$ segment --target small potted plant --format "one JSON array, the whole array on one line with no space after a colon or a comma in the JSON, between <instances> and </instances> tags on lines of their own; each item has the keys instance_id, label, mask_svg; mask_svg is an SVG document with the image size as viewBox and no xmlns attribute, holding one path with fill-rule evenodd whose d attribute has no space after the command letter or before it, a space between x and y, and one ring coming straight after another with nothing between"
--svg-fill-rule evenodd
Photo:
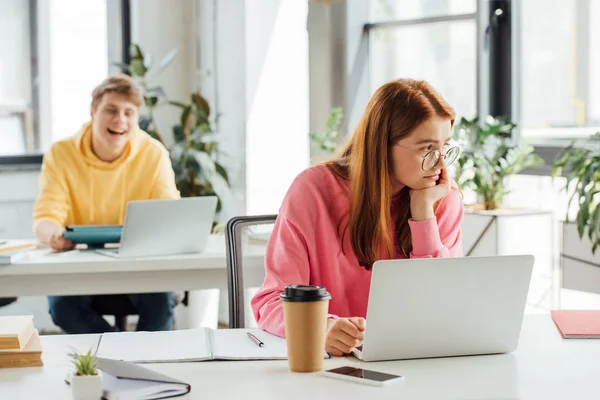
<instances>
[{"instance_id":1,"label":"small potted plant","mask_svg":"<svg viewBox=\"0 0 600 400\"><path fill-rule=\"evenodd\" d=\"M92 353L91 349L86 353L84 354L73 351L69 356L71 357L74 370L70 378L70 382L72 394L72 398L76 400L85 400L92 399L96 400L102 398L102 382L101 375L98 374L96 357Z\"/></svg>"}]
</instances>

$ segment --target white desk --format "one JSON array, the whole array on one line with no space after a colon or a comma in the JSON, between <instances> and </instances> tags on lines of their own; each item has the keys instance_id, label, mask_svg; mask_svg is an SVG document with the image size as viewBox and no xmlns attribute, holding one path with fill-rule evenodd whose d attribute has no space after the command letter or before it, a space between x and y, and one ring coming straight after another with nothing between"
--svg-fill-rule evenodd
<instances>
[{"instance_id":1,"label":"white desk","mask_svg":"<svg viewBox=\"0 0 600 400\"><path fill-rule=\"evenodd\" d=\"M205 253L178 256L125 259L115 258L86 250L57 253L22 261L16 264L0 266L0 294L4 297L38 295L65 295L127 293L136 293L217 288L223 289L227 287L225 248L225 236L211 236ZM252 246L245 259L244 268L258 268L264 276L264 246Z\"/></svg>"},{"instance_id":2,"label":"white desk","mask_svg":"<svg viewBox=\"0 0 600 400\"><path fill-rule=\"evenodd\" d=\"M326 368L352 364L380 371L404 375L406 382L385 387L371 387L322 377L317 374L297 374L288 372L286 361L230 362L210 362L146 365L151 368L190 383L193 389L185 399L307 399L461 399L480 400L484 399L505 400L598 399L598 378L600 374L600 340L562 340L550 318L546 316L526 316L518 350L514 353L502 355L368 363L363 363L353 358L336 358L324 361ZM97 334L72 336L50 336L42 338L44 367L0 370L0 397L8 399L69 399L69 387L62 382L68 367L66 355L70 344L82 351L94 347L98 338Z\"/></svg>"}]
</instances>

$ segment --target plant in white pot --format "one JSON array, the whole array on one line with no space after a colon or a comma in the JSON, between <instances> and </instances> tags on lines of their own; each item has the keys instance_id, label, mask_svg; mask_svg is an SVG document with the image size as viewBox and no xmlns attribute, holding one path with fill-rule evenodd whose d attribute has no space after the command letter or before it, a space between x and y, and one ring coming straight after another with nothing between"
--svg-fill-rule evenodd
<instances>
[{"instance_id":1,"label":"plant in white pot","mask_svg":"<svg viewBox=\"0 0 600 400\"><path fill-rule=\"evenodd\" d=\"M543 164L543 160L533 152L533 146L515 141L512 137L512 131L515 125L506 118L496 118L488 116L481 120L477 116L471 119L461 118L456 124L453 136L460 151L459 159L450 168L455 170L454 176L461 190L471 190L478 196L474 204L466 204L462 230L462 239L464 254L468 256L490 256L527 253L535 255L536 265L552 266L552 256L547 250L552 246L552 211L535 208L511 208L503 206L504 197L509 193L508 178L528 168ZM539 274L550 273L540 268ZM527 243L525 248L522 243Z\"/></svg>"},{"instance_id":2,"label":"plant in white pot","mask_svg":"<svg viewBox=\"0 0 600 400\"><path fill-rule=\"evenodd\" d=\"M93 355L91 349L88 352L84 354L73 351L69 356L71 357L74 368L70 381L72 396L73 400L96 400L102 398L102 379L100 374L98 374L96 357Z\"/></svg>"},{"instance_id":3,"label":"plant in white pot","mask_svg":"<svg viewBox=\"0 0 600 400\"><path fill-rule=\"evenodd\" d=\"M489 116L482 122L477 116L472 119L461 118L455 128L455 138L461 151L458 160L455 165L457 182L461 188L471 189L477 193L480 199L480 204L473 208L482 208L486 210L493 210L499 208L505 195L509 194L505 182L508 176L521 172L527 168L542 165L543 161L539 156L533 153L533 147L522 143L513 143L511 136L511 131L516 125L503 118L496 118Z\"/></svg>"}]
</instances>

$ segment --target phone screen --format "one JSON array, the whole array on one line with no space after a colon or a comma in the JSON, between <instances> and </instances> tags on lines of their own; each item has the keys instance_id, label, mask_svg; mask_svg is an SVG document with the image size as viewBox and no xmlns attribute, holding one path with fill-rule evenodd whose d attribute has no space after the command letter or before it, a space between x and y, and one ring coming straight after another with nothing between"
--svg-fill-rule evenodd
<instances>
[{"instance_id":1,"label":"phone screen","mask_svg":"<svg viewBox=\"0 0 600 400\"><path fill-rule=\"evenodd\" d=\"M401 376L374 371L358 368L347 366L329 370L326 372L350 376L358 378L380 382L383 382L400 377Z\"/></svg>"}]
</instances>

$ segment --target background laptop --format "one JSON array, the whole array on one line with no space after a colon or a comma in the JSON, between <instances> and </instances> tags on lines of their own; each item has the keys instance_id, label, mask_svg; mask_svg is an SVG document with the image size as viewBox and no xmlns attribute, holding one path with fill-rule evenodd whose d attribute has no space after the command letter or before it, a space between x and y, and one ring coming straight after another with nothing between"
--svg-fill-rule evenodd
<instances>
[{"instance_id":1,"label":"background laptop","mask_svg":"<svg viewBox=\"0 0 600 400\"><path fill-rule=\"evenodd\" d=\"M534 260L532 255L514 256L442 258L379 261L374 263L367 314L367 326L362 348L354 351L355 356L365 361L373 361L452 356L503 353L515 351L518 343Z\"/></svg>"},{"instance_id":2,"label":"background laptop","mask_svg":"<svg viewBox=\"0 0 600 400\"><path fill-rule=\"evenodd\" d=\"M216 195L178 199L132 201L128 204L119 248L109 249L100 249L95 251L102 254L115 257L137 257L170 255L203 252L212 229L212 224L216 213L217 199Z\"/></svg>"}]
</instances>

